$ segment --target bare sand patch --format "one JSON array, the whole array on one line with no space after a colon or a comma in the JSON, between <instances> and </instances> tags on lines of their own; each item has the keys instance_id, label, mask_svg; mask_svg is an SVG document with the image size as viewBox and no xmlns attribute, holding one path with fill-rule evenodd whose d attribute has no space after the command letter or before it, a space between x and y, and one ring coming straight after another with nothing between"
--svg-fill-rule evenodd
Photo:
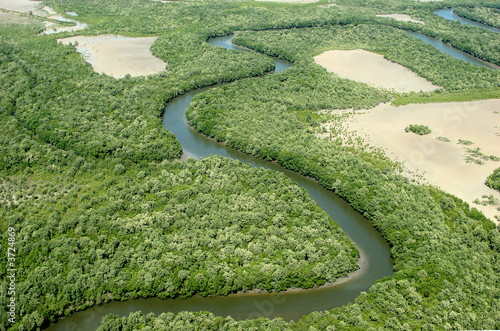
<instances>
[{"instance_id":1,"label":"bare sand patch","mask_svg":"<svg viewBox=\"0 0 500 331\"><path fill-rule=\"evenodd\" d=\"M42 8L42 2L38 1L24 0L0 0L0 8L7 10L25 14L32 13L33 15L45 17L51 15L51 11L44 10L51 7L46 7Z\"/></svg>"},{"instance_id":2,"label":"bare sand patch","mask_svg":"<svg viewBox=\"0 0 500 331\"><path fill-rule=\"evenodd\" d=\"M388 61L381 55L359 49L357 50L336 50L328 51L314 57L315 62L325 67L328 71L336 74L341 77L365 83L378 88L393 90L397 92L407 92L432 91L440 88L401 65Z\"/></svg>"},{"instance_id":3,"label":"bare sand patch","mask_svg":"<svg viewBox=\"0 0 500 331\"><path fill-rule=\"evenodd\" d=\"M0 0L0 8L14 11L24 13L34 12L40 8L41 2L37 1L25 0Z\"/></svg>"},{"instance_id":4,"label":"bare sand patch","mask_svg":"<svg viewBox=\"0 0 500 331\"><path fill-rule=\"evenodd\" d=\"M49 6L45 6L41 9L44 10L46 12L47 12L48 15L57 15L57 12L56 11L52 9L53 8Z\"/></svg>"},{"instance_id":5,"label":"bare sand patch","mask_svg":"<svg viewBox=\"0 0 500 331\"><path fill-rule=\"evenodd\" d=\"M57 15L48 17L49 18L63 22L72 22L76 24L72 26L61 26L53 22L51 22L47 21L43 22L46 28L41 34L51 34L63 32L72 32L82 30L88 27L85 23L83 23L73 20L64 18L64 17Z\"/></svg>"},{"instance_id":6,"label":"bare sand patch","mask_svg":"<svg viewBox=\"0 0 500 331\"><path fill-rule=\"evenodd\" d=\"M299 4L314 3L320 1L318 0L256 0L254 1L265 2L273 2L288 3Z\"/></svg>"},{"instance_id":7,"label":"bare sand patch","mask_svg":"<svg viewBox=\"0 0 500 331\"><path fill-rule=\"evenodd\" d=\"M25 24L29 24L37 22L37 21L25 16L22 16L10 13L0 12L0 23L12 23Z\"/></svg>"},{"instance_id":8,"label":"bare sand patch","mask_svg":"<svg viewBox=\"0 0 500 331\"><path fill-rule=\"evenodd\" d=\"M402 162L407 173L424 177L422 182L436 186L462 199L482 211L486 216L495 221L494 216L500 213L494 206L483 206L472 203L484 195L491 195L500 200L500 193L484 185L486 179L496 168L500 167L500 162L484 161L484 165L465 163L466 149L479 147L484 155L500 155L500 99L484 101L453 103L419 104L395 107L388 104L382 104L370 110L355 112L342 122L343 134L348 136L357 135L370 145L383 148L391 159ZM432 131L430 135L420 136L404 130L410 124L418 124L427 125ZM459 139L470 140L475 144L467 146L457 143ZM448 138L450 142L437 141L438 136Z\"/></svg>"},{"instance_id":9,"label":"bare sand patch","mask_svg":"<svg viewBox=\"0 0 500 331\"><path fill-rule=\"evenodd\" d=\"M77 51L81 53L85 60L91 64L96 72L106 74L117 78L121 78L128 74L132 76L137 76L148 75L166 70L166 63L152 55L150 48L157 37L134 38L106 35L100 36L79 36L61 39L59 41L66 44L78 42Z\"/></svg>"},{"instance_id":10,"label":"bare sand patch","mask_svg":"<svg viewBox=\"0 0 500 331\"><path fill-rule=\"evenodd\" d=\"M424 22L417 20L412 19L410 15L404 14L387 14L385 15L376 15L377 17L381 17L392 18L399 21L410 22L425 24Z\"/></svg>"}]
</instances>

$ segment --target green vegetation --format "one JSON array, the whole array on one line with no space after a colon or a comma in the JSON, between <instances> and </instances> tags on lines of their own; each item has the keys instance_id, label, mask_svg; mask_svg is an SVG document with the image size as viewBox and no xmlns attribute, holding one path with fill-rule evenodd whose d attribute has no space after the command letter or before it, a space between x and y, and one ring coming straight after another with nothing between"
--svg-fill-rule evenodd
<instances>
[{"instance_id":1,"label":"green vegetation","mask_svg":"<svg viewBox=\"0 0 500 331\"><path fill-rule=\"evenodd\" d=\"M460 16L483 24L495 27L500 28L500 8L476 7L459 7L454 9L454 13Z\"/></svg>"},{"instance_id":2,"label":"green vegetation","mask_svg":"<svg viewBox=\"0 0 500 331\"><path fill-rule=\"evenodd\" d=\"M480 199L475 199L474 203L483 205L484 206L490 205L495 206L499 205L499 200L497 199L492 195L483 195L482 197L483 201L478 200Z\"/></svg>"},{"instance_id":3,"label":"green vegetation","mask_svg":"<svg viewBox=\"0 0 500 331\"><path fill-rule=\"evenodd\" d=\"M16 268L23 271L17 279L18 291L18 305L22 307L23 325L30 330L56 315L70 314L69 307L78 310L113 299L158 296L162 298L222 294L257 288L280 291L292 287L309 288L344 276L357 269L358 251L339 228L311 199L306 192L280 173L244 165L238 161L214 156L200 161L151 163L139 165L128 163L121 159L85 159L30 138L29 132L21 128L18 121L7 115L2 115L2 156L10 158L10 176L3 177L0 213L2 220L3 240L7 240L7 227L13 227L17 234ZM7 314L0 319L5 326Z\"/></svg>"},{"instance_id":4,"label":"green vegetation","mask_svg":"<svg viewBox=\"0 0 500 331\"><path fill-rule=\"evenodd\" d=\"M486 180L485 184L489 187L496 190L500 192L500 168L497 168Z\"/></svg>"},{"instance_id":5,"label":"green vegetation","mask_svg":"<svg viewBox=\"0 0 500 331\"><path fill-rule=\"evenodd\" d=\"M408 93L397 96L395 98L391 103L396 106L414 103L425 103L448 102L457 102L490 99L496 99L500 98L500 88L493 88L491 89L479 89L460 91L445 91L437 90L436 92L426 93Z\"/></svg>"},{"instance_id":6,"label":"green vegetation","mask_svg":"<svg viewBox=\"0 0 500 331\"><path fill-rule=\"evenodd\" d=\"M436 140L444 142L450 142L451 140L449 138L441 136L438 136L436 139Z\"/></svg>"},{"instance_id":7,"label":"green vegetation","mask_svg":"<svg viewBox=\"0 0 500 331\"><path fill-rule=\"evenodd\" d=\"M431 11L443 4L418 2L346 0L338 8L245 2L167 2L127 0L51 0L46 3L75 12L89 27L85 34L159 35L152 52L169 64L166 72L146 77L117 79L94 73L72 47L58 44L55 36L36 36L41 26L0 26L0 225L2 244L6 248L8 226L16 229L18 323L10 325L4 310L0 318L0 330L35 330L54 318L109 300L152 296L165 297L219 294L254 288L281 290L291 286L310 287L330 281L356 269L357 250L305 192L282 175L218 157L183 163L177 160L182 151L177 139L161 126L159 117L166 102L187 91L222 82L233 82L195 97L187 117L197 130L242 151L272 161L312 178L345 199L374 224L392 246L395 274L376 283L351 304L323 312L315 312L292 324L279 319L236 321L206 313L186 313L143 316L137 312L125 318L106 317L101 330L128 328L276 329L474 329L500 329L499 285L500 233L493 223L461 200L431 187L415 185L392 171L397 165L363 150L316 138L310 130L324 119L317 112L325 108L368 108L397 97L404 101L499 97L500 73L455 60L401 31L408 28L442 39L485 60L499 64L498 35L438 19ZM342 49L362 48L382 54L445 89L430 93L397 95L333 76L312 62L312 56L333 48ZM243 45L296 62L296 66L283 72L256 78L272 70L272 62L262 54L233 52L206 44L207 38L240 30L274 30L241 32L234 40ZM402 12L425 21L426 26L377 18L374 14ZM0 269L0 301L6 310L6 269L4 263ZM489 1L473 1L478 6Z\"/></svg>"},{"instance_id":8,"label":"green vegetation","mask_svg":"<svg viewBox=\"0 0 500 331\"><path fill-rule=\"evenodd\" d=\"M469 140L459 139L457 144L470 145L474 144L475 143Z\"/></svg>"},{"instance_id":9,"label":"green vegetation","mask_svg":"<svg viewBox=\"0 0 500 331\"><path fill-rule=\"evenodd\" d=\"M369 293L362 294L355 303L326 313L313 313L295 324L290 324L290 328L304 329L312 326L324 330L328 324L336 327L366 329L370 327L418 329L447 324L452 328L491 328L499 323L497 315L483 312L499 309L490 304L490 297L499 295L495 265L499 250L498 241L499 235L493 224L478 212L459 200L435 189L411 184L404 178L390 173L391 164L365 154L316 138L296 114L307 95L298 94L283 103L279 96L288 89L287 78L295 72L313 65L297 60L297 66L276 75L244 80L200 94L192 103L187 113L188 119L195 129L231 146L262 158L275 161L287 168L316 179L324 186L333 190L371 220L393 247L396 273L392 278L381 281L372 287ZM309 33L307 29L299 31L266 32L266 53L280 54L281 50L291 48L288 35L295 34L299 36ZM481 267L463 256L481 256ZM241 33L238 42L248 35L259 37L260 33ZM298 47L307 46L305 39L298 38ZM481 279L481 289L474 286L476 276ZM357 99L351 99L351 107L356 107ZM276 49L268 46L276 40ZM461 300L455 293L465 293ZM472 239L472 233L483 234ZM281 38L269 38L279 33ZM312 45L303 49L315 49ZM286 57L293 58L293 52ZM315 28L312 33L320 33ZM316 110L311 105L308 110ZM451 310L453 318L448 317ZM472 314L468 317L466 311Z\"/></svg>"},{"instance_id":10,"label":"green vegetation","mask_svg":"<svg viewBox=\"0 0 500 331\"><path fill-rule=\"evenodd\" d=\"M280 318L272 319L261 318L251 320L237 321L230 317L220 317L208 312L183 312L176 315L169 313L163 313L157 317L153 314L144 315L140 312L136 312L121 318L111 315L104 318L101 326L97 331L103 331L126 330L130 328L139 328L144 331L172 330L176 329L193 330L211 330L215 331L236 330L263 330L276 331L289 330L289 325Z\"/></svg>"},{"instance_id":11,"label":"green vegetation","mask_svg":"<svg viewBox=\"0 0 500 331\"><path fill-rule=\"evenodd\" d=\"M466 148L466 150L465 159L467 163L475 163L480 165L484 164L484 161L500 161L500 157L493 155L485 155L478 146L475 148ZM468 145L467 142L466 145Z\"/></svg>"},{"instance_id":12,"label":"green vegetation","mask_svg":"<svg viewBox=\"0 0 500 331\"><path fill-rule=\"evenodd\" d=\"M424 125L411 124L405 128L405 132L412 132L419 135L426 135L431 133L432 132L430 128Z\"/></svg>"},{"instance_id":13,"label":"green vegetation","mask_svg":"<svg viewBox=\"0 0 500 331\"><path fill-rule=\"evenodd\" d=\"M447 93L460 90L491 89L495 91L500 91L500 72L483 68L458 60L440 52L435 48L423 42L396 28L376 25L351 25L320 28L257 32L249 31L239 33L232 39L236 44L248 47L264 53L282 58L297 63L312 62L312 57L328 50L335 49L361 49L381 54L390 61L398 63L410 69L434 84L443 87ZM443 91L441 89L431 93L415 93L411 94L423 96L434 95L442 95Z\"/></svg>"}]
</instances>

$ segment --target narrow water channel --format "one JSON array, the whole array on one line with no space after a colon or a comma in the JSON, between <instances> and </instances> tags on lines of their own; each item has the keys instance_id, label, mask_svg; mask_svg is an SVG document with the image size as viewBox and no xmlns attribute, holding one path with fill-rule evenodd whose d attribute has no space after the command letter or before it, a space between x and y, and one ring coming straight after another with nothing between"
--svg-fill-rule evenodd
<instances>
[{"instance_id":1,"label":"narrow water channel","mask_svg":"<svg viewBox=\"0 0 500 331\"><path fill-rule=\"evenodd\" d=\"M156 298L130 300L121 302L114 302L89 308L73 315L50 326L47 330L54 331L94 331L100 324L102 317L111 313L122 317L138 310L145 314L152 312L158 315L165 312L196 311L208 311L221 316L231 316L237 320L261 317L281 317L288 321L292 320L296 321L303 316L315 311L327 310L350 303L363 291L367 291L379 279L393 274L393 267L389 245L365 218L332 192L325 189L315 181L285 169L274 163L261 160L229 148L195 132L187 123L185 112L194 96L213 87L207 87L190 92L176 98L167 105L163 117L163 125L175 134L184 151L183 159L190 157L198 159L214 154L239 160L257 167L262 167L282 172L299 185L307 190L311 196L326 213L341 227L362 253L364 259L361 272L357 272L351 279L334 286L305 290L283 292L278 294L274 293L254 293L232 294L227 296L207 297L196 296L186 299L170 299L164 300ZM230 44L231 36L214 38L209 41L213 46L222 46L228 49L250 51ZM293 65L290 62L274 59L277 73Z\"/></svg>"},{"instance_id":2,"label":"narrow water channel","mask_svg":"<svg viewBox=\"0 0 500 331\"><path fill-rule=\"evenodd\" d=\"M418 32L410 31L405 31L415 37L425 42L430 45L436 47L440 51L453 57L475 65L488 68L489 69L498 69L498 67L494 65L487 62L481 60L469 54L459 50L455 48L449 44L445 43L441 40L427 36Z\"/></svg>"},{"instance_id":3,"label":"narrow water channel","mask_svg":"<svg viewBox=\"0 0 500 331\"><path fill-rule=\"evenodd\" d=\"M444 8L433 11L433 12L439 16L445 19L450 20L455 20L468 25L477 27L488 30L493 32L500 33L500 29L490 26L473 21L462 17L455 14L453 10L453 8Z\"/></svg>"}]
</instances>

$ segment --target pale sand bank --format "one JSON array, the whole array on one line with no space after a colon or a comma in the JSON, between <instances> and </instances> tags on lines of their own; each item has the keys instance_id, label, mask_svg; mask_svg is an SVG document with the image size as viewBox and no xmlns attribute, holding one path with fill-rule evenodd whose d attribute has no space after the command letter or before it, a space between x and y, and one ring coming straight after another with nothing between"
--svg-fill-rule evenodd
<instances>
[{"instance_id":1,"label":"pale sand bank","mask_svg":"<svg viewBox=\"0 0 500 331\"><path fill-rule=\"evenodd\" d=\"M130 38L118 36L103 35L101 36L79 36L61 39L57 40L65 44L78 42L77 51L81 53L85 60L91 64L96 72L106 74L117 78L121 78L128 74L135 76L148 75L166 70L166 63L152 55L150 48L157 37L134 38Z\"/></svg>"},{"instance_id":2,"label":"pale sand bank","mask_svg":"<svg viewBox=\"0 0 500 331\"><path fill-rule=\"evenodd\" d=\"M500 99L495 100L457 103L421 104L394 107L385 103L372 109L354 113L343 122L344 134L361 136L369 145L383 148L391 159L403 162L406 170L424 176L424 182L438 187L462 199L483 212L486 216L495 221L494 216L500 214L495 207L477 205L472 202L483 195L491 195L500 200L500 193L487 187L484 183L486 179L496 168L500 167L500 162L484 161L483 165L465 163L466 148L479 147L484 154L500 156L500 113L494 113L500 110ZM431 134L423 136L405 132L404 128L410 124L419 124L426 125L432 130ZM470 140L475 144L467 146L457 143L459 139ZM451 142L436 141L437 136L447 137Z\"/></svg>"},{"instance_id":3,"label":"pale sand bank","mask_svg":"<svg viewBox=\"0 0 500 331\"><path fill-rule=\"evenodd\" d=\"M392 18L399 21L410 22L425 24L424 22L417 20L412 19L410 15L404 14L389 14L385 15L375 15L378 17Z\"/></svg>"},{"instance_id":4,"label":"pale sand bank","mask_svg":"<svg viewBox=\"0 0 500 331\"><path fill-rule=\"evenodd\" d=\"M1 12L0 13L0 23L10 23L27 24L36 23L37 21L28 17L18 15L9 13Z\"/></svg>"},{"instance_id":5,"label":"pale sand bank","mask_svg":"<svg viewBox=\"0 0 500 331\"><path fill-rule=\"evenodd\" d=\"M273 2L288 3L299 4L314 3L320 1L318 0L256 0L254 1L267 2Z\"/></svg>"},{"instance_id":6,"label":"pale sand bank","mask_svg":"<svg viewBox=\"0 0 500 331\"><path fill-rule=\"evenodd\" d=\"M60 26L52 22L48 22L48 21L43 22L46 28L41 34L53 34L63 32L72 32L82 30L88 27L85 23L83 23L73 20L65 19L64 17L60 16L51 16L49 18L61 21L72 22L76 23L76 25L72 26Z\"/></svg>"},{"instance_id":7,"label":"pale sand bank","mask_svg":"<svg viewBox=\"0 0 500 331\"><path fill-rule=\"evenodd\" d=\"M14 11L24 13L29 13L31 10L33 13L38 10L41 4L42 3L37 1L23 0L0 0L0 8Z\"/></svg>"},{"instance_id":8,"label":"pale sand bank","mask_svg":"<svg viewBox=\"0 0 500 331\"><path fill-rule=\"evenodd\" d=\"M57 14L50 7L46 6L42 8L42 2L38 1L24 0L0 0L0 8L3 9L27 14L31 12L33 15L45 17L49 15Z\"/></svg>"},{"instance_id":9,"label":"pale sand bank","mask_svg":"<svg viewBox=\"0 0 500 331\"><path fill-rule=\"evenodd\" d=\"M432 91L440 88L401 65L388 61L381 55L359 49L357 50L336 50L328 51L314 57L315 62L325 67L328 71L336 74L341 77L365 83L375 87L393 90L397 92L407 92Z\"/></svg>"},{"instance_id":10,"label":"pale sand bank","mask_svg":"<svg viewBox=\"0 0 500 331\"><path fill-rule=\"evenodd\" d=\"M45 6L41 9L48 13L48 15L57 15L57 12L56 11L52 9L53 8L49 6Z\"/></svg>"}]
</instances>

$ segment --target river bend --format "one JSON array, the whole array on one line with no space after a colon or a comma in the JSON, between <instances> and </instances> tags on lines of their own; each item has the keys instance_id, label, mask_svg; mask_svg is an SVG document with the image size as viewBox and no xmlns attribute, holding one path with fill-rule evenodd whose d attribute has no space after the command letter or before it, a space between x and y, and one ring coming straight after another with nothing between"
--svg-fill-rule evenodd
<instances>
[{"instance_id":1,"label":"river bend","mask_svg":"<svg viewBox=\"0 0 500 331\"><path fill-rule=\"evenodd\" d=\"M274 163L262 160L232 149L207 137L197 133L189 126L185 117L185 113L193 97L213 87L208 87L189 92L174 99L166 106L162 121L165 128L174 133L184 151L183 160L192 157L198 159L214 154L239 160L257 167L262 167L283 173L299 185L307 190L310 195L318 204L344 231L362 253L363 258L361 271L355 272L353 277L334 286L327 286L313 289L275 293L248 293L232 294L227 296L203 297L197 295L186 299L169 299L163 300L158 298L138 299L114 302L89 308L73 315L50 326L47 331L88 331L97 329L101 322L102 317L111 313L122 317L138 310L145 314L152 312L158 315L165 312L196 311L208 311L221 316L231 316L236 319L242 319L262 317L281 317L288 321L292 320L296 321L303 316L315 311L327 310L350 303L363 291L367 291L379 279L393 274L393 265L388 244L370 222L332 192L325 189L312 179L301 176ZM210 39L209 44L239 51L251 51L231 44L231 36ZM277 72L293 66L290 62L274 58Z\"/></svg>"}]
</instances>

